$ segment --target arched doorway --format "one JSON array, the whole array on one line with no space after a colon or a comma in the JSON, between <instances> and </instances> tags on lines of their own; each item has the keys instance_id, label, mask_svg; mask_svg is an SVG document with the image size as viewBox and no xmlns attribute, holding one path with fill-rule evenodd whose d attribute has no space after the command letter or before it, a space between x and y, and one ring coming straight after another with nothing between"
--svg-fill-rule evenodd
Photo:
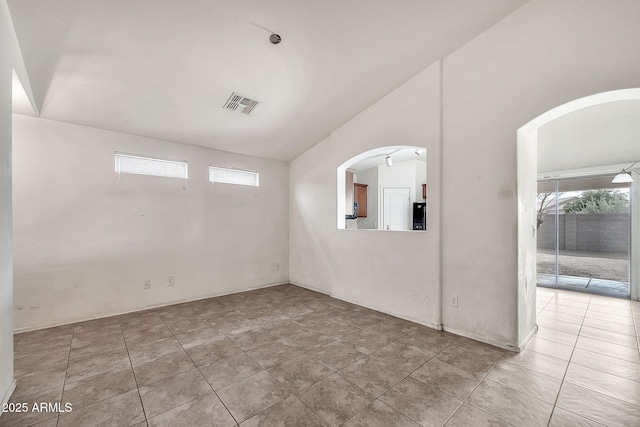
<instances>
[{"instance_id":1,"label":"arched doorway","mask_svg":"<svg viewBox=\"0 0 640 427\"><path fill-rule=\"evenodd\" d=\"M573 101L546 112L520 128L517 133L517 142L518 240L518 301L517 305L518 321L518 344L521 348L536 330L536 266L537 208L536 204L538 165L538 132L541 127L559 118L582 109L611 102L640 99L640 89L634 88L596 94ZM631 260L631 299L638 299L638 280L640 276L640 262L637 257L640 247L638 221L632 222L631 241L631 253L634 254ZM640 211L637 206L632 204L632 218L637 218ZM638 193L640 185L637 181L631 188L632 196ZM609 168L617 169L620 165L608 165ZM638 159L633 158L629 163Z\"/></svg>"}]
</instances>

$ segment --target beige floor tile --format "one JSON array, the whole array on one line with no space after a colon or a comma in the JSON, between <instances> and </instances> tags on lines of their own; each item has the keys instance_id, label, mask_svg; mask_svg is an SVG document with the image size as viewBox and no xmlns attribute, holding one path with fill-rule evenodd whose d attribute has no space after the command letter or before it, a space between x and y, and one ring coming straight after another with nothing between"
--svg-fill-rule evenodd
<instances>
[{"instance_id":1,"label":"beige floor tile","mask_svg":"<svg viewBox=\"0 0 640 427\"><path fill-rule=\"evenodd\" d=\"M439 332L437 331L426 333L422 330L413 331L398 340L398 342L408 345L411 349L425 354L429 356L433 356L451 345L459 339L460 337L444 332Z\"/></svg>"},{"instance_id":2,"label":"beige floor tile","mask_svg":"<svg viewBox=\"0 0 640 427\"><path fill-rule=\"evenodd\" d=\"M58 412L40 412L32 410L34 404L47 403L61 403L62 387L22 395L17 393L17 389L9 399L9 403L15 403L26 404L27 408L27 412L4 412L0 418L0 425L5 426L28 426L54 418L58 416Z\"/></svg>"},{"instance_id":3,"label":"beige floor tile","mask_svg":"<svg viewBox=\"0 0 640 427\"><path fill-rule=\"evenodd\" d=\"M402 325L397 325L392 323L388 323L385 321L381 321L372 326L365 328L364 330L380 335L388 337L395 340L400 338L404 336L405 332L410 332L412 331L407 329Z\"/></svg>"},{"instance_id":4,"label":"beige floor tile","mask_svg":"<svg viewBox=\"0 0 640 427\"><path fill-rule=\"evenodd\" d=\"M538 337L533 337L526 346L527 351L533 351L566 361L570 360L573 350L573 346L569 346L540 338Z\"/></svg>"},{"instance_id":5,"label":"beige floor tile","mask_svg":"<svg viewBox=\"0 0 640 427\"><path fill-rule=\"evenodd\" d=\"M568 366L568 362L526 349L519 353L507 352L503 358L498 364L505 363L512 363L561 380L563 378Z\"/></svg>"},{"instance_id":6,"label":"beige floor tile","mask_svg":"<svg viewBox=\"0 0 640 427\"><path fill-rule=\"evenodd\" d=\"M14 377L19 378L36 373L47 374L51 372L58 372L61 368L66 369L69 357L69 349L63 349L44 353L38 353L23 357L14 357Z\"/></svg>"},{"instance_id":7,"label":"beige floor tile","mask_svg":"<svg viewBox=\"0 0 640 427\"><path fill-rule=\"evenodd\" d=\"M562 387L556 405L561 408L590 420L595 421L608 426L619 426L623 427L640 425L640 407L620 400L601 393L565 382Z\"/></svg>"},{"instance_id":8,"label":"beige floor tile","mask_svg":"<svg viewBox=\"0 0 640 427\"><path fill-rule=\"evenodd\" d=\"M225 338L225 339L207 344L191 347L186 350L189 356L195 364L199 367L210 364L217 361L237 354L242 352L233 342Z\"/></svg>"},{"instance_id":9,"label":"beige floor tile","mask_svg":"<svg viewBox=\"0 0 640 427\"><path fill-rule=\"evenodd\" d=\"M174 375L180 373L193 369L195 366L188 355L183 349L178 351L165 355L149 361L134 365L133 368L138 386L146 385Z\"/></svg>"},{"instance_id":10,"label":"beige floor tile","mask_svg":"<svg viewBox=\"0 0 640 427\"><path fill-rule=\"evenodd\" d=\"M600 427L603 425L579 416L570 412L564 410L558 407L555 407L548 427Z\"/></svg>"},{"instance_id":11,"label":"beige floor tile","mask_svg":"<svg viewBox=\"0 0 640 427\"><path fill-rule=\"evenodd\" d=\"M58 421L58 417L55 417L39 423L33 425L33 427L57 427ZM145 425L146 427L146 422Z\"/></svg>"},{"instance_id":12,"label":"beige floor tile","mask_svg":"<svg viewBox=\"0 0 640 427\"><path fill-rule=\"evenodd\" d=\"M432 358L432 356L412 349L409 345L397 342L394 342L373 353L370 356L404 373L409 374L418 368Z\"/></svg>"},{"instance_id":13,"label":"beige floor tile","mask_svg":"<svg viewBox=\"0 0 640 427\"><path fill-rule=\"evenodd\" d=\"M264 329L261 327L238 333L231 333L226 336L237 345L241 349L245 351L278 339L278 337L270 334Z\"/></svg>"},{"instance_id":14,"label":"beige floor tile","mask_svg":"<svg viewBox=\"0 0 640 427\"><path fill-rule=\"evenodd\" d=\"M124 337L119 323L115 324L108 324L108 326L97 328L84 328L79 330L78 326L74 330L72 344L72 349L81 347L88 344L95 343L97 341L114 340L118 337Z\"/></svg>"},{"instance_id":15,"label":"beige floor tile","mask_svg":"<svg viewBox=\"0 0 640 427\"><path fill-rule=\"evenodd\" d=\"M49 367L43 370L35 370L31 373L23 375L16 379L16 389L14 393L22 395L50 389L62 387L64 385L67 367L66 364L61 364L53 367Z\"/></svg>"},{"instance_id":16,"label":"beige floor tile","mask_svg":"<svg viewBox=\"0 0 640 427\"><path fill-rule=\"evenodd\" d=\"M344 322L335 321L329 323L314 327L313 329L333 339L333 340L337 340L351 334L362 330L351 324Z\"/></svg>"},{"instance_id":17,"label":"beige floor tile","mask_svg":"<svg viewBox=\"0 0 640 427\"><path fill-rule=\"evenodd\" d=\"M549 304L544 308L543 312L555 311L556 312L570 314L578 316L586 316L587 308L581 308L555 304Z\"/></svg>"},{"instance_id":18,"label":"beige floor tile","mask_svg":"<svg viewBox=\"0 0 640 427\"><path fill-rule=\"evenodd\" d=\"M334 374L299 392L298 397L327 423L332 426L337 426L342 424L373 401L374 397L364 391L360 388L352 384L337 374Z\"/></svg>"},{"instance_id":19,"label":"beige floor tile","mask_svg":"<svg viewBox=\"0 0 640 427\"><path fill-rule=\"evenodd\" d=\"M146 416L149 418L205 395L211 393L212 389L196 368L141 387L139 389Z\"/></svg>"},{"instance_id":20,"label":"beige floor tile","mask_svg":"<svg viewBox=\"0 0 640 427\"><path fill-rule=\"evenodd\" d=\"M286 399L270 407L242 423L240 427L276 427L285 426L308 427L326 427L327 424L295 396L291 396Z\"/></svg>"},{"instance_id":21,"label":"beige floor tile","mask_svg":"<svg viewBox=\"0 0 640 427\"><path fill-rule=\"evenodd\" d=\"M375 397L379 397L406 377L406 374L395 370L391 367L370 357L365 357L337 372L339 375L356 385Z\"/></svg>"},{"instance_id":22,"label":"beige floor tile","mask_svg":"<svg viewBox=\"0 0 640 427\"><path fill-rule=\"evenodd\" d=\"M553 407L553 404L549 404L525 394L491 381L484 380L474 391L465 402L470 405L486 412L508 423L519 426L546 426L550 418Z\"/></svg>"},{"instance_id":23,"label":"beige floor tile","mask_svg":"<svg viewBox=\"0 0 640 427\"><path fill-rule=\"evenodd\" d=\"M537 317L536 321L538 325L551 329L572 334L578 334L581 328L582 324L573 323L541 317Z\"/></svg>"},{"instance_id":24,"label":"beige floor tile","mask_svg":"<svg viewBox=\"0 0 640 427\"><path fill-rule=\"evenodd\" d=\"M598 353L576 348L574 351L571 362L572 364L576 364L612 374L638 382L640 382L640 364L623 360Z\"/></svg>"},{"instance_id":25,"label":"beige floor tile","mask_svg":"<svg viewBox=\"0 0 640 427\"><path fill-rule=\"evenodd\" d=\"M616 344L633 348L638 348L637 338L633 336L622 334L616 332L606 331L601 329L593 328L587 326L583 326L579 334L586 337L608 342Z\"/></svg>"},{"instance_id":26,"label":"beige floor tile","mask_svg":"<svg viewBox=\"0 0 640 427\"><path fill-rule=\"evenodd\" d=\"M105 399L120 395L129 391L138 389L131 367L128 367L121 370L113 371L98 375L72 383L68 381L64 386L62 401L73 404L74 410L87 406Z\"/></svg>"},{"instance_id":27,"label":"beige floor tile","mask_svg":"<svg viewBox=\"0 0 640 427\"><path fill-rule=\"evenodd\" d=\"M549 310L543 310L538 317L538 319L542 318L554 321L561 321L569 323L573 323L579 325L583 323L584 316L581 316L565 313Z\"/></svg>"},{"instance_id":28,"label":"beige floor tile","mask_svg":"<svg viewBox=\"0 0 640 427\"><path fill-rule=\"evenodd\" d=\"M268 372L292 392L296 393L316 383L334 373L331 369L321 363L314 360L306 355L302 355L289 360L268 369Z\"/></svg>"},{"instance_id":29,"label":"beige floor tile","mask_svg":"<svg viewBox=\"0 0 640 427\"><path fill-rule=\"evenodd\" d=\"M576 344L576 348L580 348L586 350L599 353L624 360L640 364L640 355L637 349L619 345L586 337L580 336Z\"/></svg>"},{"instance_id":30,"label":"beige floor tile","mask_svg":"<svg viewBox=\"0 0 640 427\"><path fill-rule=\"evenodd\" d=\"M439 355L436 356L436 359L458 368L469 372L475 375L483 376L488 373L495 363L497 362L493 356L483 356L469 351L463 348L451 346L442 351Z\"/></svg>"},{"instance_id":31,"label":"beige floor tile","mask_svg":"<svg viewBox=\"0 0 640 427\"><path fill-rule=\"evenodd\" d=\"M397 410L409 418L421 425L427 427L444 425L445 423L458 408L462 402L413 378L408 377L379 398L381 401Z\"/></svg>"},{"instance_id":32,"label":"beige floor tile","mask_svg":"<svg viewBox=\"0 0 640 427\"><path fill-rule=\"evenodd\" d=\"M226 334L239 333L243 332L260 327L260 325L246 318L235 320L229 320L226 316L225 319L215 322L215 327L223 333Z\"/></svg>"},{"instance_id":33,"label":"beige floor tile","mask_svg":"<svg viewBox=\"0 0 640 427\"><path fill-rule=\"evenodd\" d=\"M472 392L482 379L482 375L475 374L446 363L435 358L430 360L411 374L412 377L455 397L460 400L464 400Z\"/></svg>"},{"instance_id":34,"label":"beige floor tile","mask_svg":"<svg viewBox=\"0 0 640 427\"><path fill-rule=\"evenodd\" d=\"M492 416L484 412L463 403L460 407L450 419L445 426L450 427L507 427L507 424Z\"/></svg>"},{"instance_id":35,"label":"beige floor tile","mask_svg":"<svg viewBox=\"0 0 640 427\"><path fill-rule=\"evenodd\" d=\"M129 355L132 363L134 365L146 362L176 351L182 350L182 347L176 339L171 337L151 342L138 346L128 346Z\"/></svg>"},{"instance_id":36,"label":"beige floor tile","mask_svg":"<svg viewBox=\"0 0 640 427\"><path fill-rule=\"evenodd\" d=\"M634 322L632 317L622 316L606 313L602 313L598 311L593 311L589 310L586 315L586 318L597 319L629 326L634 326Z\"/></svg>"},{"instance_id":37,"label":"beige floor tile","mask_svg":"<svg viewBox=\"0 0 640 427\"><path fill-rule=\"evenodd\" d=\"M287 398L290 394L288 390L265 371L261 372L218 390L217 394L236 420L236 421L241 422L274 405Z\"/></svg>"},{"instance_id":38,"label":"beige floor tile","mask_svg":"<svg viewBox=\"0 0 640 427\"><path fill-rule=\"evenodd\" d=\"M147 329L142 329L136 328L122 331L128 346L133 347L137 347L145 344L164 339L173 337L174 336L164 323L152 326Z\"/></svg>"},{"instance_id":39,"label":"beige floor tile","mask_svg":"<svg viewBox=\"0 0 640 427\"><path fill-rule=\"evenodd\" d=\"M487 344L464 337L461 337L452 344L452 347L456 347L461 348L474 353L492 358L496 361L500 359L506 352L506 350Z\"/></svg>"},{"instance_id":40,"label":"beige floor tile","mask_svg":"<svg viewBox=\"0 0 640 427\"><path fill-rule=\"evenodd\" d=\"M56 336L41 338L23 338L15 345L14 352L16 358L28 356L39 353L54 352L64 350L69 351L72 341L71 333L63 336Z\"/></svg>"},{"instance_id":41,"label":"beige floor tile","mask_svg":"<svg viewBox=\"0 0 640 427\"><path fill-rule=\"evenodd\" d=\"M597 303L591 303L589 306L589 311L611 314L619 316L628 317L633 317L633 312L631 307L624 308L620 307L613 307L605 305L595 304Z\"/></svg>"},{"instance_id":42,"label":"beige floor tile","mask_svg":"<svg viewBox=\"0 0 640 427\"><path fill-rule=\"evenodd\" d=\"M636 336L636 331L634 326L630 325L622 324L605 320L591 318L587 317L584 321L583 326L586 326L601 329L608 331L634 336Z\"/></svg>"},{"instance_id":43,"label":"beige floor tile","mask_svg":"<svg viewBox=\"0 0 640 427\"><path fill-rule=\"evenodd\" d=\"M338 341L349 346L364 354L370 354L378 350L392 342L393 340L387 337L378 335L368 331L362 330L346 336Z\"/></svg>"},{"instance_id":44,"label":"beige floor tile","mask_svg":"<svg viewBox=\"0 0 640 427\"><path fill-rule=\"evenodd\" d=\"M562 381L558 379L512 364L506 363L495 365L486 378L505 386L529 395L553 405L559 392Z\"/></svg>"},{"instance_id":45,"label":"beige floor tile","mask_svg":"<svg viewBox=\"0 0 640 427\"><path fill-rule=\"evenodd\" d=\"M91 425L118 426L130 426L136 423L143 421L145 417L137 389L126 393L116 396L68 413L60 415L59 419L58 426L63 427L69 427L74 426L83 427Z\"/></svg>"},{"instance_id":46,"label":"beige floor tile","mask_svg":"<svg viewBox=\"0 0 640 427\"><path fill-rule=\"evenodd\" d=\"M85 344L71 348L70 355L70 359L71 361L93 356L99 355L105 352L119 350L127 351L124 338L121 334L112 334Z\"/></svg>"},{"instance_id":47,"label":"beige floor tile","mask_svg":"<svg viewBox=\"0 0 640 427\"><path fill-rule=\"evenodd\" d=\"M304 351L283 341L283 339L279 339L252 349L247 351L247 354L264 368L267 369L277 365L287 360L292 359L304 353Z\"/></svg>"},{"instance_id":48,"label":"beige floor tile","mask_svg":"<svg viewBox=\"0 0 640 427\"><path fill-rule=\"evenodd\" d=\"M177 318L167 319L163 318L165 323L168 328L174 335L178 335L192 332L197 331L203 329L207 329L211 327L211 324L204 319L199 317L188 318L180 317L175 317Z\"/></svg>"},{"instance_id":49,"label":"beige floor tile","mask_svg":"<svg viewBox=\"0 0 640 427\"><path fill-rule=\"evenodd\" d=\"M387 427L391 426L398 427L418 427L419 425L402 414L379 400L375 400L375 401L346 422L343 426L348 427Z\"/></svg>"},{"instance_id":50,"label":"beige floor tile","mask_svg":"<svg viewBox=\"0 0 640 427\"><path fill-rule=\"evenodd\" d=\"M81 359L75 360L69 362L66 377L66 382L74 382L107 372L126 368L131 366L129 355L125 349L118 349L120 350L111 351Z\"/></svg>"},{"instance_id":51,"label":"beige floor tile","mask_svg":"<svg viewBox=\"0 0 640 427\"><path fill-rule=\"evenodd\" d=\"M570 383L602 393L626 402L640 406L640 382L636 382L597 370L574 364L570 364L564 381Z\"/></svg>"},{"instance_id":52,"label":"beige floor tile","mask_svg":"<svg viewBox=\"0 0 640 427\"><path fill-rule=\"evenodd\" d=\"M603 296L593 295L590 301L590 305L605 306L624 309L628 311L631 307L631 301L627 299L612 298Z\"/></svg>"},{"instance_id":53,"label":"beige floor tile","mask_svg":"<svg viewBox=\"0 0 640 427\"><path fill-rule=\"evenodd\" d=\"M275 322L269 325L263 326L264 329L272 335L280 338L297 333L309 329L298 322L292 319L287 319L281 321Z\"/></svg>"},{"instance_id":54,"label":"beige floor tile","mask_svg":"<svg viewBox=\"0 0 640 427\"><path fill-rule=\"evenodd\" d=\"M298 322L304 326L310 328L320 326L324 324L329 323L334 320L329 313L323 312L314 311L314 312L307 313L300 316L293 318Z\"/></svg>"},{"instance_id":55,"label":"beige floor tile","mask_svg":"<svg viewBox=\"0 0 640 427\"><path fill-rule=\"evenodd\" d=\"M364 354L345 344L336 341L328 344L309 352L308 355L319 362L336 371L345 367L356 361L366 356Z\"/></svg>"},{"instance_id":56,"label":"beige floor tile","mask_svg":"<svg viewBox=\"0 0 640 427\"><path fill-rule=\"evenodd\" d=\"M185 349L222 340L226 337L215 328L209 327L210 328L199 329L189 332L182 334L174 336L182 346Z\"/></svg>"},{"instance_id":57,"label":"beige floor tile","mask_svg":"<svg viewBox=\"0 0 640 427\"><path fill-rule=\"evenodd\" d=\"M239 353L235 355L212 363L199 368L202 374L212 387L215 390L234 383L245 378L258 373L264 369L244 353Z\"/></svg>"},{"instance_id":58,"label":"beige floor tile","mask_svg":"<svg viewBox=\"0 0 640 427\"><path fill-rule=\"evenodd\" d=\"M283 341L295 347L305 351L310 351L319 348L336 340L323 334L315 330L311 330L301 331L282 338Z\"/></svg>"},{"instance_id":59,"label":"beige floor tile","mask_svg":"<svg viewBox=\"0 0 640 427\"><path fill-rule=\"evenodd\" d=\"M545 327L540 326L535 336L543 339L561 344L567 345L573 347L577 341L578 335L577 333L575 334L568 333L556 330Z\"/></svg>"},{"instance_id":60,"label":"beige floor tile","mask_svg":"<svg viewBox=\"0 0 640 427\"><path fill-rule=\"evenodd\" d=\"M149 427L199 426L203 426L210 425L224 427L231 427L237 424L229 412L222 403L215 393L210 393L191 401L183 404L153 417L149 418L148 423Z\"/></svg>"},{"instance_id":61,"label":"beige floor tile","mask_svg":"<svg viewBox=\"0 0 640 427\"><path fill-rule=\"evenodd\" d=\"M569 300L559 300L561 301L549 302L549 306L570 307L576 308L587 309L589 306L589 302L585 302ZM589 300L588 298L587 301Z\"/></svg>"}]
</instances>

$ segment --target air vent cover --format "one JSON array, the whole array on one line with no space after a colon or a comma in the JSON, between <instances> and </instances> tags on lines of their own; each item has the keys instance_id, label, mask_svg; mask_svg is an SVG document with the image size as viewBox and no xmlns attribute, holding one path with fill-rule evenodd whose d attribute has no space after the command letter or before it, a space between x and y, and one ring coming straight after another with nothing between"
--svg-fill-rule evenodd
<instances>
[{"instance_id":1,"label":"air vent cover","mask_svg":"<svg viewBox=\"0 0 640 427\"><path fill-rule=\"evenodd\" d=\"M222 108L229 109L236 111L241 107L241 112L245 114L250 114L259 103L259 102L242 96L235 92L233 92Z\"/></svg>"}]
</instances>

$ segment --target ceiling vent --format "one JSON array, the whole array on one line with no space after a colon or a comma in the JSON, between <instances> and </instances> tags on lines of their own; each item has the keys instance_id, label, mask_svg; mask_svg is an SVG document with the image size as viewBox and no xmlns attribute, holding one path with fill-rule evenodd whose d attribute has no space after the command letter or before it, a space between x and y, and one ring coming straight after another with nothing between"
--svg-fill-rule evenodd
<instances>
[{"instance_id":1,"label":"ceiling vent","mask_svg":"<svg viewBox=\"0 0 640 427\"><path fill-rule=\"evenodd\" d=\"M224 105L223 108L232 110L236 111L240 108L242 113L246 114L250 114L259 103L259 102L242 96L234 92L233 92L229 98Z\"/></svg>"}]
</instances>

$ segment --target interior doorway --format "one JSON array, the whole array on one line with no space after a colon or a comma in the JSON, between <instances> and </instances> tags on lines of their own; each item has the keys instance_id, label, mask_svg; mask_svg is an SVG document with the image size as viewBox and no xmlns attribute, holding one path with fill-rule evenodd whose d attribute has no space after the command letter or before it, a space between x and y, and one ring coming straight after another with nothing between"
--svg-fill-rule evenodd
<instances>
[{"instance_id":1,"label":"interior doorway","mask_svg":"<svg viewBox=\"0 0 640 427\"><path fill-rule=\"evenodd\" d=\"M382 226L384 230L409 230L410 216L410 203L411 187L382 187Z\"/></svg>"},{"instance_id":2,"label":"interior doorway","mask_svg":"<svg viewBox=\"0 0 640 427\"><path fill-rule=\"evenodd\" d=\"M537 285L541 286L623 298L630 298L629 266L631 219L630 211L631 199L629 183L612 184L613 175L602 176L544 180L538 182L537 231Z\"/></svg>"}]
</instances>

